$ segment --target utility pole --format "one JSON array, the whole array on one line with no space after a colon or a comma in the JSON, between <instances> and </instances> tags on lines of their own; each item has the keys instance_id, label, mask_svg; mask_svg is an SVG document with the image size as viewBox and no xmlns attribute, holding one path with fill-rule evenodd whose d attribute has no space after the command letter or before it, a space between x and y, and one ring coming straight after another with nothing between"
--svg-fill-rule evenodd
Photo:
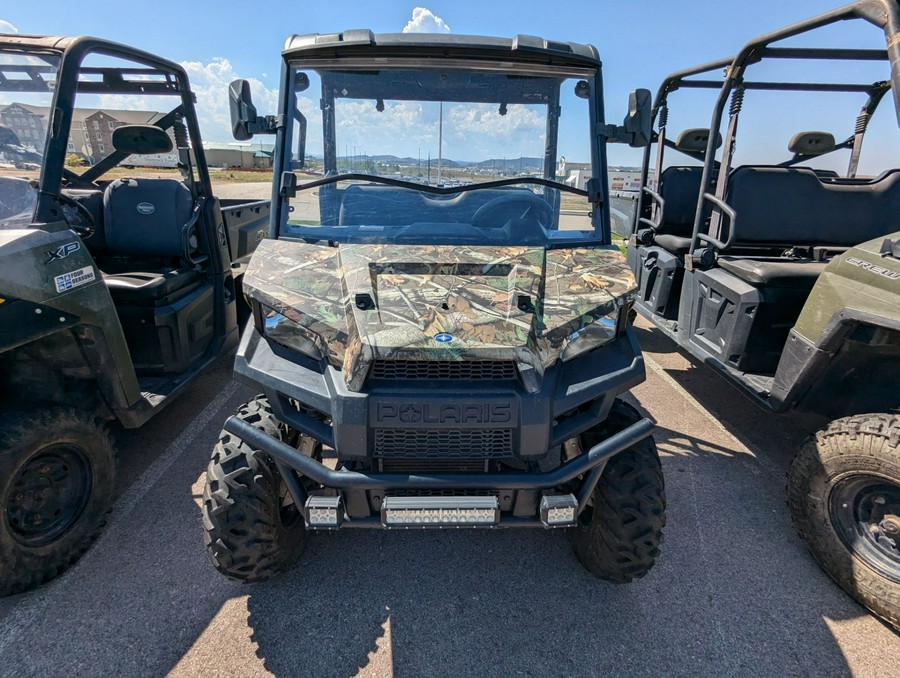
<instances>
[{"instance_id":1,"label":"utility pole","mask_svg":"<svg viewBox=\"0 0 900 678\"><path fill-rule=\"evenodd\" d=\"M441 100L440 104L439 125L439 146L438 169L438 185L440 186L442 182L442 127L443 107L443 103Z\"/></svg>"}]
</instances>

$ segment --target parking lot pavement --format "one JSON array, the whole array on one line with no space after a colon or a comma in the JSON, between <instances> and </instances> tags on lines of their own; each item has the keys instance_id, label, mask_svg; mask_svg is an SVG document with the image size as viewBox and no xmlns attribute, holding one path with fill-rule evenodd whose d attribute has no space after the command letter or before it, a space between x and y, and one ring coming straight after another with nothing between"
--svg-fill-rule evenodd
<instances>
[{"instance_id":1,"label":"parking lot pavement","mask_svg":"<svg viewBox=\"0 0 900 678\"><path fill-rule=\"evenodd\" d=\"M785 471L794 447L817 421L764 414L709 370L691 364L672 344L640 322L638 333L648 359L648 380L633 392L634 401L658 420L657 441L662 455L668 494L668 523L662 557L648 577L625 587L597 581L583 571L559 531L349 531L315 536L299 568L265 584L242 587L215 573L202 548L198 504L207 456L223 421L251 392L231 382L226 361L141 433L126 434L122 443L124 454L138 456L129 468L134 481L122 497L101 540L73 570L41 590L0 602L0 675L231 675L480 675L891 675L900 652L900 638L854 603L818 569L792 530L784 497Z\"/></svg>"}]
</instances>

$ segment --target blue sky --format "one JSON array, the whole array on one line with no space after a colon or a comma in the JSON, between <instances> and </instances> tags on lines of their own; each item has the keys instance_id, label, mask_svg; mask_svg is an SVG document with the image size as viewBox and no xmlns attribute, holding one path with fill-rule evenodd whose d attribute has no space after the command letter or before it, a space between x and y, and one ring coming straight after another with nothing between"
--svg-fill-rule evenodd
<instances>
[{"instance_id":1,"label":"blue sky","mask_svg":"<svg viewBox=\"0 0 900 678\"><path fill-rule=\"evenodd\" d=\"M673 70L732 54L749 38L834 7L834 0L756 0L750 3L715 0L630 0L623 2L572 0L567 2L438 0L414 2L385 0L273 3L155 0L152 8L130 14L128 3L92 2L71 3L54 1L2 3L0 17L22 33L89 34L118 40L190 65L189 70L205 108L204 133L207 138L218 138L228 112L223 83L235 76L253 79L259 108L264 108L277 88L280 47L290 33L329 32L366 26L377 32L398 32L412 20L415 7L427 8L428 14L419 12L419 24L462 33L508 36L518 33L596 44L603 59L608 119L617 120L624 115L629 89L643 86L655 91L662 78ZM841 138L850 132L861 100L857 97L815 102L797 97L778 108L763 97L756 103L757 119L747 115L741 147L751 153L785 153L790 134L801 129L826 129ZM677 119L673 100L673 125L707 126L713 98L686 94ZM822 37L833 37L843 46L884 47L876 28L858 21L843 32L822 32ZM893 145L873 144L868 150L873 162L897 147L897 130L886 100L879 125L890 135ZM618 148L611 152L612 161L630 162L638 156ZM794 129L784 120L796 114L798 127ZM781 121L785 129L773 129Z\"/></svg>"}]
</instances>

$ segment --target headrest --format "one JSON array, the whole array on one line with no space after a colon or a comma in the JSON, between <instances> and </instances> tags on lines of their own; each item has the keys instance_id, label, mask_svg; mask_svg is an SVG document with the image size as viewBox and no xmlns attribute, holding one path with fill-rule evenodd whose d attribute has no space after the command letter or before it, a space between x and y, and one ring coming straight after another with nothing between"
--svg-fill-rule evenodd
<instances>
[{"instance_id":1,"label":"headrest","mask_svg":"<svg viewBox=\"0 0 900 678\"><path fill-rule=\"evenodd\" d=\"M806 131L795 134L790 141L788 146L788 150L796 155L803 156L818 156L835 150L835 138L831 133L816 131Z\"/></svg>"},{"instance_id":2,"label":"headrest","mask_svg":"<svg viewBox=\"0 0 900 678\"><path fill-rule=\"evenodd\" d=\"M675 143L675 147L679 150L692 153L705 153L707 146L710 132L708 128L695 128L682 131ZM715 148L719 148L722 143L722 139L721 134L717 132Z\"/></svg>"},{"instance_id":3,"label":"headrest","mask_svg":"<svg viewBox=\"0 0 900 678\"><path fill-rule=\"evenodd\" d=\"M173 148L173 141L166 132L157 126L148 124L130 124L118 127L113 131L112 142L116 151L131 154L150 154L169 153Z\"/></svg>"}]
</instances>

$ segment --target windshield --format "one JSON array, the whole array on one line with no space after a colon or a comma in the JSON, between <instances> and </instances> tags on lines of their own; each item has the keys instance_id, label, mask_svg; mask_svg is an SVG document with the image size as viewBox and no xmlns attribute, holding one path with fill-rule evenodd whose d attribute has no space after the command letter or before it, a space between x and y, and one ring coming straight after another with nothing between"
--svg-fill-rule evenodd
<instances>
[{"instance_id":1,"label":"windshield","mask_svg":"<svg viewBox=\"0 0 900 678\"><path fill-rule=\"evenodd\" d=\"M7 228L26 226L31 220L37 197L36 188L42 165L45 141L47 136L48 118L58 67L58 56L48 54L26 54L10 51L0 51L0 226Z\"/></svg>"},{"instance_id":2,"label":"windshield","mask_svg":"<svg viewBox=\"0 0 900 678\"><path fill-rule=\"evenodd\" d=\"M396 68L379 70L293 70L295 110L287 134L290 151L289 168L297 177L298 188L282 218L282 234L292 237L318 238L347 242L399 242L413 244L541 244L553 240L598 240L600 229L585 190L593 169L589 98L595 80L582 74L538 75L492 71Z\"/></svg>"}]
</instances>

